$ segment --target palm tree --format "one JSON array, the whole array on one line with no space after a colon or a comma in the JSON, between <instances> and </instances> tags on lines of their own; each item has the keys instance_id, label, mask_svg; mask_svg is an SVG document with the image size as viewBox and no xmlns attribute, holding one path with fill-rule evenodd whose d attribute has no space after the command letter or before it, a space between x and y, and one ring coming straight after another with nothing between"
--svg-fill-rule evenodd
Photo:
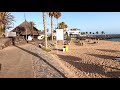
<instances>
[{"instance_id":1,"label":"palm tree","mask_svg":"<svg viewBox=\"0 0 120 90\"><path fill-rule=\"evenodd\" d=\"M59 23L57 28L62 29L64 28L64 24L66 23L62 22L60 23Z\"/></svg>"},{"instance_id":2,"label":"palm tree","mask_svg":"<svg viewBox=\"0 0 120 90\"><path fill-rule=\"evenodd\" d=\"M59 23L59 24L58 28L61 29L65 30L63 29L68 28L67 24L64 23L66 22L63 22Z\"/></svg>"},{"instance_id":3,"label":"palm tree","mask_svg":"<svg viewBox=\"0 0 120 90\"><path fill-rule=\"evenodd\" d=\"M102 30L101 34L105 34L104 30L103 32Z\"/></svg>"},{"instance_id":4,"label":"palm tree","mask_svg":"<svg viewBox=\"0 0 120 90\"><path fill-rule=\"evenodd\" d=\"M85 32L82 33L85 34Z\"/></svg>"},{"instance_id":5,"label":"palm tree","mask_svg":"<svg viewBox=\"0 0 120 90\"><path fill-rule=\"evenodd\" d=\"M11 24L12 25L14 20L14 16L10 14L12 13L9 12L0 12L0 31L1 33L5 33L5 30L11 28Z\"/></svg>"},{"instance_id":6,"label":"palm tree","mask_svg":"<svg viewBox=\"0 0 120 90\"><path fill-rule=\"evenodd\" d=\"M65 27L65 32L67 27L68 29L68 25L65 24L64 29Z\"/></svg>"},{"instance_id":7,"label":"palm tree","mask_svg":"<svg viewBox=\"0 0 120 90\"><path fill-rule=\"evenodd\" d=\"M45 34L45 47L47 50L47 35L46 22L46 12L42 12L43 14L43 22Z\"/></svg>"},{"instance_id":8,"label":"palm tree","mask_svg":"<svg viewBox=\"0 0 120 90\"><path fill-rule=\"evenodd\" d=\"M58 24L58 20L61 16L61 13L60 12L56 12L55 15L56 20L57 18L57 29L59 27Z\"/></svg>"},{"instance_id":9,"label":"palm tree","mask_svg":"<svg viewBox=\"0 0 120 90\"><path fill-rule=\"evenodd\" d=\"M68 33L66 32L64 35L65 39L66 38L68 37Z\"/></svg>"},{"instance_id":10,"label":"palm tree","mask_svg":"<svg viewBox=\"0 0 120 90\"><path fill-rule=\"evenodd\" d=\"M92 32L89 32L89 34L92 34Z\"/></svg>"},{"instance_id":11,"label":"palm tree","mask_svg":"<svg viewBox=\"0 0 120 90\"><path fill-rule=\"evenodd\" d=\"M49 17L51 17L51 30L52 40L52 44L53 42L53 15L55 18L56 12L49 12Z\"/></svg>"},{"instance_id":12,"label":"palm tree","mask_svg":"<svg viewBox=\"0 0 120 90\"><path fill-rule=\"evenodd\" d=\"M84 32L81 32L81 35L84 35Z\"/></svg>"},{"instance_id":13,"label":"palm tree","mask_svg":"<svg viewBox=\"0 0 120 90\"><path fill-rule=\"evenodd\" d=\"M88 32L85 33L88 34Z\"/></svg>"},{"instance_id":14,"label":"palm tree","mask_svg":"<svg viewBox=\"0 0 120 90\"><path fill-rule=\"evenodd\" d=\"M99 34L98 30L96 33L97 34Z\"/></svg>"}]
</instances>

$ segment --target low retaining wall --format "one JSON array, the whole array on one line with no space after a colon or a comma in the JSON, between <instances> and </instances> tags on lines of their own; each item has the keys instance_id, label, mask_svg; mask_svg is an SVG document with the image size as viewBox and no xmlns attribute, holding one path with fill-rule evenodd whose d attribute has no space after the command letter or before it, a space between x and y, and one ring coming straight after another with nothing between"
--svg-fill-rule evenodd
<instances>
[{"instance_id":1,"label":"low retaining wall","mask_svg":"<svg viewBox=\"0 0 120 90\"><path fill-rule=\"evenodd\" d=\"M0 50L10 45L12 45L12 39L10 38L0 38Z\"/></svg>"}]
</instances>

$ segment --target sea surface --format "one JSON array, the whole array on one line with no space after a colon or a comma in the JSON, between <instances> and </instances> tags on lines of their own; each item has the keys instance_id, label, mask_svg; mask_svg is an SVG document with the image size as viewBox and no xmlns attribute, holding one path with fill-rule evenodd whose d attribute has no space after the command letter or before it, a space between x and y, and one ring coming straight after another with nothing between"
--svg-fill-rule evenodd
<instances>
[{"instance_id":1,"label":"sea surface","mask_svg":"<svg viewBox=\"0 0 120 90\"><path fill-rule=\"evenodd\" d=\"M111 41L120 42L120 38L114 38L110 39L105 40L107 41Z\"/></svg>"},{"instance_id":2,"label":"sea surface","mask_svg":"<svg viewBox=\"0 0 120 90\"><path fill-rule=\"evenodd\" d=\"M120 42L120 38L113 38L109 39L106 39L106 41L111 41ZM120 36L120 34L106 34L106 36ZM97 35L100 36L105 36L103 35Z\"/></svg>"}]
</instances>

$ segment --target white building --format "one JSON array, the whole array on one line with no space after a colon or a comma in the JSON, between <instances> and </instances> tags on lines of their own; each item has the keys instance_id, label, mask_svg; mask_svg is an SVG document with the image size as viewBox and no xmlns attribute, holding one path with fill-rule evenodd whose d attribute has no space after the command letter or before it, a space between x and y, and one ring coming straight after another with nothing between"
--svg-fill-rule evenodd
<instances>
[{"instance_id":1,"label":"white building","mask_svg":"<svg viewBox=\"0 0 120 90\"><path fill-rule=\"evenodd\" d=\"M76 28L75 28L65 31L69 34L67 35L71 35L72 37L76 37L76 34L77 36L80 32L80 29Z\"/></svg>"},{"instance_id":2,"label":"white building","mask_svg":"<svg viewBox=\"0 0 120 90\"><path fill-rule=\"evenodd\" d=\"M80 29L76 28L72 28L74 29L68 29L64 30L64 35L67 31L68 35L68 36L75 37L80 34ZM53 36L56 36L56 33L53 33Z\"/></svg>"}]
</instances>

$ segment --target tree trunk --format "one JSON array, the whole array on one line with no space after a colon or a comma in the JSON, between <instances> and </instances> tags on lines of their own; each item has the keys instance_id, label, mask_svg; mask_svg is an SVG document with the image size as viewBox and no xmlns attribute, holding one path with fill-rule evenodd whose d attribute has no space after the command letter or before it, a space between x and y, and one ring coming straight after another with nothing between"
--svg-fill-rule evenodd
<instances>
[{"instance_id":1,"label":"tree trunk","mask_svg":"<svg viewBox=\"0 0 120 90\"><path fill-rule=\"evenodd\" d=\"M6 25L3 25L3 28L1 28L1 35L5 35L5 28L6 28ZM3 36L2 36L3 37ZM5 37L5 36L4 36Z\"/></svg>"},{"instance_id":2,"label":"tree trunk","mask_svg":"<svg viewBox=\"0 0 120 90\"><path fill-rule=\"evenodd\" d=\"M34 33L33 24L31 24L32 28L32 30L33 40L34 42Z\"/></svg>"},{"instance_id":3,"label":"tree trunk","mask_svg":"<svg viewBox=\"0 0 120 90\"><path fill-rule=\"evenodd\" d=\"M52 41L52 45L53 43L53 19L52 21L53 17L51 15L51 29Z\"/></svg>"},{"instance_id":4,"label":"tree trunk","mask_svg":"<svg viewBox=\"0 0 120 90\"><path fill-rule=\"evenodd\" d=\"M46 14L47 13L43 12L43 22L45 34L45 47L47 50L47 35L46 22Z\"/></svg>"},{"instance_id":5,"label":"tree trunk","mask_svg":"<svg viewBox=\"0 0 120 90\"><path fill-rule=\"evenodd\" d=\"M57 30L59 27L58 22L58 18L57 21Z\"/></svg>"},{"instance_id":6,"label":"tree trunk","mask_svg":"<svg viewBox=\"0 0 120 90\"><path fill-rule=\"evenodd\" d=\"M27 35L27 23L25 18L25 26L26 36L26 40L28 44Z\"/></svg>"}]
</instances>

